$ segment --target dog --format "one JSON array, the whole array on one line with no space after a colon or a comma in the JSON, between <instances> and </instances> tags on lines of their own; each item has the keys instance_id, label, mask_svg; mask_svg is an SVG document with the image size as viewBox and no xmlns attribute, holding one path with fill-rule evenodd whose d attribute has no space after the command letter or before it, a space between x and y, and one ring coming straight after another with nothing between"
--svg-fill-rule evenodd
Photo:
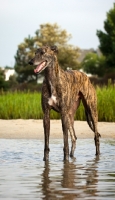
<instances>
[{"instance_id":1,"label":"dog","mask_svg":"<svg viewBox=\"0 0 115 200\"><path fill-rule=\"evenodd\" d=\"M81 101L82 101L85 109L86 119L89 126L94 133L94 137L96 149L96 155L100 155L100 143L99 139L100 135L97 129L98 116L97 109L97 99L96 92L94 88L86 74L82 72L75 70L70 70L64 71L59 65L57 57L58 49L56 46L47 46L47 45L36 50L34 58L29 61L29 65L34 65L37 67L33 70L37 74L41 73L44 69L44 79L42 87L42 97L41 95L42 103L43 116L44 138L44 156L43 160L45 161L49 159L49 151L50 151L49 147L50 125L50 110L52 109L60 113L62 125L64 145L64 160L68 160L69 158L68 130L70 132L71 140L72 144L70 153L70 157L74 157L74 153L76 145L76 139L77 139L74 128L74 116L79 106Z\"/></svg>"}]
</instances>

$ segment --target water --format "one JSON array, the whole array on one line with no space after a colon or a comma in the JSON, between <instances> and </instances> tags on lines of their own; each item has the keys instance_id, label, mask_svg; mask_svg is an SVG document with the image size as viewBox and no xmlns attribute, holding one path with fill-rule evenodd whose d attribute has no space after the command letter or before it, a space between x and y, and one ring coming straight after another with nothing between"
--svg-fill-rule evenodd
<instances>
[{"instance_id":1,"label":"water","mask_svg":"<svg viewBox=\"0 0 115 200\"><path fill-rule=\"evenodd\" d=\"M115 140L101 139L101 155L96 158L95 155L95 148L93 139L77 139L77 147L75 153L76 158L68 160L70 162L63 162L63 141L55 139L56 140L50 140L50 153L49 162L44 163L43 158L43 148L44 144L42 140L28 140L1 139L0 142L0 199L13 199L17 200L24 199L22 200L29 199L33 200L36 199L51 200L55 199L72 200L79 199L106 200L110 200L115 199Z\"/></svg>"}]
</instances>

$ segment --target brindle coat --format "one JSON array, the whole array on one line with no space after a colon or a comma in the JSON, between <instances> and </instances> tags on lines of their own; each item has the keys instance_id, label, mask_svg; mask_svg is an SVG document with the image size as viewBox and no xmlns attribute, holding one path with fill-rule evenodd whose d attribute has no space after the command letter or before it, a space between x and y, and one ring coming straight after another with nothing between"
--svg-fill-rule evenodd
<instances>
[{"instance_id":1,"label":"brindle coat","mask_svg":"<svg viewBox=\"0 0 115 200\"><path fill-rule=\"evenodd\" d=\"M99 137L100 135L97 130L98 115L97 112L97 99L95 90L89 79L86 74L76 70L71 70L65 71L59 67L56 53L58 51L56 46L51 47L49 46L44 46L36 51L35 57L28 63L32 65L36 65L35 73L39 73L44 70L45 77L42 88L42 107L44 115L43 117L44 135L44 160L48 160L49 156L49 146L50 124L50 110L53 109L60 113L61 117L63 133L64 143L64 160L68 160L69 156L68 133L68 129L71 137L72 144L71 148L70 157L73 157L76 144L76 140L77 138L75 134L74 125L74 115L80 104L81 99L85 108L86 118L89 126L94 133L94 137L96 149L96 155L100 154L100 148Z\"/></svg>"}]
</instances>

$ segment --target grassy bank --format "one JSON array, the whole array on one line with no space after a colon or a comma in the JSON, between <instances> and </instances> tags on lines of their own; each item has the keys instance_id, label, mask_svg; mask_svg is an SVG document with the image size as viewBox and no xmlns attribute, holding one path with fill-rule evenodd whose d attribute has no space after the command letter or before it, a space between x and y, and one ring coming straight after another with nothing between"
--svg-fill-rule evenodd
<instances>
[{"instance_id":1,"label":"grassy bank","mask_svg":"<svg viewBox=\"0 0 115 200\"><path fill-rule=\"evenodd\" d=\"M29 92L23 93L25 92L18 92L12 93L8 92L6 93L2 92L0 95L0 119L20 119L18 118L27 119L42 119L43 115L41 107L41 94L36 92L33 93ZM109 85L102 88L99 88L99 86L96 90L97 92L98 102L98 113L99 121L102 121L115 122L115 86L112 86L110 83ZM76 114L75 119L78 120L85 120L85 117L83 105L81 104ZM51 111L51 119L59 119L60 117L60 115L54 111Z\"/></svg>"}]
</instances>

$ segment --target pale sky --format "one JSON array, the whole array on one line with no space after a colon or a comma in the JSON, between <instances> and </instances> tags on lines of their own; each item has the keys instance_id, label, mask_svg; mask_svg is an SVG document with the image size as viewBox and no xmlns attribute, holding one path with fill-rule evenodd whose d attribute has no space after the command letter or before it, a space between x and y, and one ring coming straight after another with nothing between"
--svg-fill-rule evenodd
<instances>
[{"instance_id":1,"label":"pale sky","mask_svg":"<svg viewBox=\"0 0 115 200\"><path fill-rule=\"evenodd\" d=\"M15 62L14 57L16 53L19 44L23 42L24 38L28 37L28 35L33 36L35 32L41 24L48 23L57 23L61 28L65 30L72 35L72 39L68 43L83 49L87 49L92 48L97 49L99 44L98 36L97 38L96 33L97 30L103 30L104 21L106 20L106 13L113 7L113 3L115 3L115 0L0 0L0 67L9 66L13 67Z\"/></svg>"}]
</instances>

